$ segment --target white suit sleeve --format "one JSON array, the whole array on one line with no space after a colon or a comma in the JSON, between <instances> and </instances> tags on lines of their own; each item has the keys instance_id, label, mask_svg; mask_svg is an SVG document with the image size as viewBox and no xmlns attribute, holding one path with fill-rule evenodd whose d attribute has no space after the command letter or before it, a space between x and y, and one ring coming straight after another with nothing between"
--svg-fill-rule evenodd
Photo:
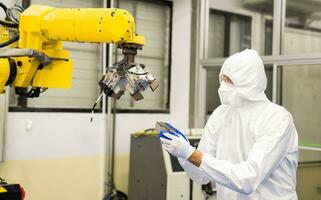
<instances>
[{"instance_id":1,"label":"white suit sleeve","mask_svg":"<svg viewBox=\"0 0 321 200\"><path fill-rule=\"evenodd\" d=\"M249 194L255 191L259 184L275 169L285 156L288 151L289 145L288 145L293 135L292 135L294 126L290 114L286 113L287 114L282 113L282 114L273 118L268 125L260 130L261 132L257 134L256 141L253 146L246 161L239 163L234 163L224 160L220 160L205 152L203 155L201 165L199 169L210 177L210 179L235 191L245 194Z\"/></svg>"},{"instance_id":2,"label":"white suit sleeve","mask_svg":"<svg viewBox=\"0 0 321 200\"><path fill-rule=\"evenodd\" d=\"M204 134L198 146L198 150L199 150L203 153L207 153L211 155L216 155L216 141L215 143L216 138L215 121L215 111L214 111L207 123L204 130ZM211 178L203 171L187 160L178 158L179 161L184 170L191 179L196 182L200 184L206 184L210 182Z\"/></svg>"}]
</instances>

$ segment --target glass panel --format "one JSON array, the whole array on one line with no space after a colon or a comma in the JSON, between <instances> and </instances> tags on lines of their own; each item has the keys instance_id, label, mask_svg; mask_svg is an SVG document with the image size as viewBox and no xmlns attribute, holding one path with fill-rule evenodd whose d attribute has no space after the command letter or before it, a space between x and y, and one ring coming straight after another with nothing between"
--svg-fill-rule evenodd
<instances>
[{"instance_id":1,"label":"glass panel","mask_svg":"<svg viewBox=\"0 0 321 200\"><path fill-rule=\"evenodd\" d=\"M286 0L286 18L284 34L283 53L286 54L293 54L306 53L321 52L321 1L317 0Z\"/></svg>"},{"instance_id":2,"label":"glass panel","mask_svg":"<svg viewBox=\"0 0 321 200\"><path fill-rule=\"evenodd\" d=\"M272 92L273 88L272 90L273 84L273 66L271 65L266 65L265 67L265 71L267 78L267 86L265 92L267 97L271 102L272 100Z\"/></svg>"},{"instance_id":3,"label":"glass panel","mask_svg":"<svg viewBox=\"0 0 321 200\"><path fill-rule=\"evenodd\" d=\"M221 103L219 97L218 92L217 92L220 85L219 82L219 77L220 67L214 67L216 68L211 68L207 70L207 74L206 95L206 111L207 115L210 115ZM272 88L273 80L272 82L273 76L273 70L272 66L268 65L265 68L267 79L267 88L265 92L267 96L271 101L272 98Z\"/></svg>"},{"instance_id":4,"label":"glass panel","mask_svg":"<svg viewBox=\"0 0 321 200\"><path fill-rule=\"evenodd\" d=\"M273 34L273 27L272 20L266 20L265 27L265 39L264 43L265 41L264 48L264 55L272 55L272 51L273 37L272 38Z\"/></svg>"},{"instance_id":5,"label":"glass panel","mask_svg":"<svg viewBox=\"0 0 321 200\"><path fill-rule=\"evenodd\" d=\"M210 34L208 35L209 39L208 48L208 56L211 57L224 57L224 50L225 32L225 17L222 15L211 14L209 17L209 32Z\"/></svg>"},{"instance_id":6,"label":"glass panel","mask_svg":"<svg viewBox=\"0 0 321 200\"><path fill-rule=\"evenodd\" d=\"M298 132L300 145L314 147L321 147L321 103L321 97L320 93L321 89L321 65L302 65L298 66L282 66L282 102L283 106L287 108L291 113L294 119L295 124ZM301 154L299 159L304 159ZM309 156L311 159L314 157ZM317 157L321 160L320 156Z\"/></svg>"},{"instance_id":7,"label":"glass panel","mask_svg":"<svg viewBox=\"0 0 321 200\"><path fill-rule=\"evenodd\" d=\"M256 50L261 54L270 55L272 54L272 41L273 11L273 0L257 1L252 0L234 1L229 1L218 0L214 1L210 1L210 9L208 33L208 45L207 58L227 57L234 53L238 52L247 48L252 48ZM221 9L220 5L225 5ZM227 11L220 10L222 9Z\"/></svg>"},{"instance_id":8,"label":"glass panel","mask_svg":"<svg viewBox=\"0 0 321 200\"><path fill-rule=\"evenodd\" d=\"M219 97L218 92L217 92L220 85L219 82L219 77L220 67L216 67L218 68L211 68L207 70L207 75L206 94L206 112L209 116L221 103Z\"/></svg>"},{"instance_id":9,"label":"glass panel","mask_svg":"<svg viewBox=\"0 0 321 200\"><path fill-rule=\"evenodd\" d=\"M251 48L251 19L247 17L243 17L232 15L230 19L230 32L229 51L229 55L231 55L245 49L250 48Z\"/></svg>"}]
</instances>

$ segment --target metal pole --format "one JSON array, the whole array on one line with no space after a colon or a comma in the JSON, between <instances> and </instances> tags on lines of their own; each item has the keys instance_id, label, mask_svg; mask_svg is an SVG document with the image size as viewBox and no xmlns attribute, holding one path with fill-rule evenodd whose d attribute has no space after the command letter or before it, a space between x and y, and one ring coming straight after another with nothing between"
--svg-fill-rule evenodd
<instances>
[{"instance_id":1,"label":"metal pole","mask_svg":"<svg viewBox=\"0 0 321 200\"><path fill-rule=\"evenodd\" d=\"M111 184L109 188L111 190L107 191L110 193L114 190L116 190L116 188L114 182L114 176L115 156L115 143L116 123L116 104L117 100L115 99L114 98L112 103L111 101L112 101L111 97L108 98L109 103L110 113L112 110L111 118L111 122L110 120L111 125L110 130L110 139L109 143L110 149L110 160L109 158L110 166L109 171L108 173L110 177L110 179L109 183ZM109 53L109 66L113 65L112 64L113 50L112 46L110 46ZM112 1L112 7L120 8L119 7L119 0L116 0L116 3L113 2L115 1ZM118 61L118 57L117 50L116 48L115 60ZM134 57L131 57L132 61L134 62Z\"/></svg>"},{"instance_id":2,"label":"metal pole","mask_svg":"<svg viewBox=\"0 0 321 200\"><path fill-rule=\"evenodd\" d=\"M108 151L107 158L108 163L107 164L107 193L105 194L113 194L116 192L116 188L114 184L114 172L115 150L115 139L116 109L116 100L114 100L110 97L108 97L107 100L107 133L108 137L107 146ZM113 44L109 44L108 61L108 66L112 66L113 54ZM115 0L111 0L110 3L110 7L119 7L119 1L116 1L116 5L114 1ZM117 59L117 51L116 53L116 61Z\"/></svg>"},{"instance_id":3,"label":"metal pole","mask_svg":"<svg viewBox=\"0 0 321 200\"><path fill-rule=\"evenodd\" d=\"M103 134L104 132L103 139L103 143L102 147L103 151L100 153L102 154L101 159L101 171L102 181L101 194L101 198L99 199L102 199L104 195L107 191L107 175L106 177L107 171L107 158L108 152L107 148L108 140L108 118L106 115L106 111L107 97L104 92L103 94L102 101L102 119L105 123L103 125ZM103 42L102 47L102 74L105 74L107 70L106 69L108 57L107 50L107 44ZM103 0L103 8L107 8L108 7L107 2L109 0Z\"/></svg>"},{"instance_id":4,"label":"metal pole","mask_svg":"<svg viewBox=\"0 0 321 200\"><path fill-rule=\"evenodd\" d=\"M102 152L103 161L102 162L103 189L102 193L103 197L105 194L110 192L110 177L112 173L112 166L113 164L112 159L113 137L113 127L112 104L112 99L104 94L103 96L102 105L103 120L105 120L104 127L104 136L103 140L104 140L103 146L104 152ZM107 67L111 66L112 64L112 50L113 44L108 44L108 46L104 43L102 46L103 61L102 64L102 72L104 75L107 71ZM113 0L107 1L109 0L104 0L103 3L103 7L105 8L109 7L113 7L114 2ZM110 2L110 5L108 5L108 2Z\"/></svg>"},{"instance_id":5,"label":"metal pole","mask_svg":"<svg viewBox=\"0 0 321 200\"><path fill-rule=\"evenodd\" d=\"M273 56L277 56L280 55L281 49L281 45L282 19L281 21L282 15L282 0L274 0L273 11L273 27L272 50L272 54ZM272 101L275 103L277 103L277 98L278 78L278 68L277 64L273 64L272 81Z\"/></svg>"},{"instance_id":6,"label":"metal pole","mask_svg":"<svg viewBox=\"0 0 321 200\"><path fill-rule=\"evenodd\" d=\"M200 7L199 12L200 12L198 21L199 25L199 42L197 47L198 53L197 57L196 58L196 64L197 68L195 76L196 76L195 85L196 83L196 89L195 94L196 92L195 109L195 122L194 126L197 127L202 127L205 125L206 115L206 69L200 64L200 60L204 59L207 56L206 53L207 52L206 47L208 31L209 9L209 1L207 0L203 0L205 1L200 1Z\"/></svg>"}]
</instances>

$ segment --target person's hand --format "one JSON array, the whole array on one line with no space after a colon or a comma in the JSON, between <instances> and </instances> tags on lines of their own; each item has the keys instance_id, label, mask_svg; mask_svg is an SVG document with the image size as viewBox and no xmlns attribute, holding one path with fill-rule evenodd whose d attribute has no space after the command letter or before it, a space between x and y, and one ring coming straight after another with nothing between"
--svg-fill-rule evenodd
<instances>
[{"instance_id":1,"label":"person's hand","mask_svg":"<svg viewBox=\"0 0 321 200\"><path fill-rule=\"evenodd\" d=\"M172 130L173 128L173 132L170 132L163 130L160 131L160 139L163 146L165 150L174 156L185 159L187 159L192 155L195 150L195 147L191 146L186 136L180 131L174 127L168 124L167 124Z\"/></svg>"},{"instance_id":2,"label":"person's hand","mask_svg":"<svg viewBox=\"0 0 321 200\"><path fill-rule=\"evenodd\" d=\"M188 141L188 140L184 133L179 130L170 124L168 123L164 123L171 129L172 129L175 134L180 135L187 141Z\"/></svg>"}]
</instances>

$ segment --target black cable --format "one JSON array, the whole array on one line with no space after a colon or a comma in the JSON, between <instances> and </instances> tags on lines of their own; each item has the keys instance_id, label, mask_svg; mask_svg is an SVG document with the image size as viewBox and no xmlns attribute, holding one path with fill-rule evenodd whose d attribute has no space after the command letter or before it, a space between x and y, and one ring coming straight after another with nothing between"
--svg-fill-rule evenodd
<instances>
[{"instance_id":1,"label":"black cable","mask_svg":"<svg viewBox=\"0 0 321 200\"><path fill-rule=\"evenodd\" d=\"M6 5L5 5L1 2L0 3L0 7L4 10L5 14L7 10L8 9Z\"/></svg>"},{"instance_id":2,"label":"black cable","mask_svg":"<svg viewBox=\"0 0 321 200\"><path fill-rule=\"evenodd\" d=\"M0 20L0 24L4 26L14 28L18 28L19 25L13 22L8 21Z\"/></svg>"},{"instance_id":3,"label":"black cable","mask_svg":"<svg viewBox=\"0 0 321 200\"><path fill-rule=\"evenodd\" d=\"M19 35L17 35L7 41L3 43L0 43L0 48L6 47L7 46L19 40Z\"/></svg>"},{"instance_id":4,"label":"black cable","mask_svg":"<svg viewBox=\"0 0 321 200\"><path fill-rule=\"evenodd\" d=\"M110 193L106 195L105 196L103 199L104 200L127 200L128 198L127 196L124 192L116 190L115 189L114 193Z\"/></svg>"},{"instance_id":5,"label":"black cable","mask_svg":"<svg viewBox=\"0 0 321 200\"><path fill-rule=\"evenodd\" d=\"M6 14L6 15L8 19L16 24L19 24L19 16L24 10L21 6L17 5L12 6L14 7L8 8L7 7Z\"/></svg>"},{"instance_id":6,"label":"black cable","mask_svg":"<svg viewBox=\"0 0 321 200\"><path fill-rule=\"evenodd\" d=\"M95 108L98 103L102 97L104 93L105 92L101 92L101 93L94 104L92 108L91 115L90 123L91 122L93 121L93 116L94 118L93 114L94 115Z\"/></svg>"},{"instance_id":7,"label":"black cable","mask_svg":"<svg viewBox=\"0 0 321 200\"><path fill-rule=\"evenodd\" d=\"M24 10L21 6L17 5L15 5L11 8L8 8L7 6L0 2L0 6L4 11L6 16L6 20L5 20L0 20L0 24L7 27L16 28L18 27L19 19L14 14L14 12L17 12L21 14ZM11 20L9 21L5 21L7 20Z\"/></svg>"}]
</instances>

